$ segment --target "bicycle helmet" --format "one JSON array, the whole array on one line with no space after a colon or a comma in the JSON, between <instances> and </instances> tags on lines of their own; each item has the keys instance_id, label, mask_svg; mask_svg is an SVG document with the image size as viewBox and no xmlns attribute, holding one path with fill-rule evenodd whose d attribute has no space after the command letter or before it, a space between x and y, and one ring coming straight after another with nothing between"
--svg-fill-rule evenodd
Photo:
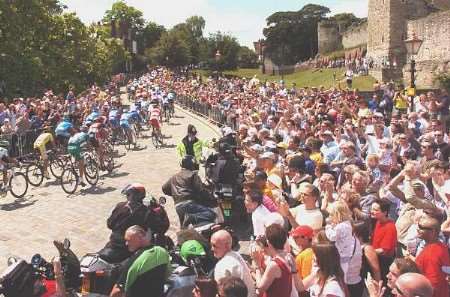
<instances>
[{"instance_id":1,"label":"bicycle helmet","mask_svg":"<svg viewBox=\"0 0 450 297\"><path fill-rule=\"evenodd\" d=\"M187 263L190 259L197 257L205 256L206 254L204 247L196 240L188 240L182 244L180 251L180 255L183 260Z\"/></svg>"},{"instance_id":2,"label":"bicycle helmet","mask_svg":"<svg viewBox=\"0 0 450 297\"><path fill-rule=\"evenodd\" d=\"M142 202L146 195L146 191L144 185L137 183L127 184L122 190L121 193L122 194L126 196L128 201L133 202Z\"/></svg>"},{"instance_id":3,"label":"bicycle helmet","mask_svg":"<svg viewBox=\"0 0 450 297\"><path fill-rule=\"evenodd\" d=\"M182 160L181 163L181 167L188 170L192 171L200 169L199 168L199 166L196 161L194 156L190 155L185 155Z\"/></svg>"}]
</instances>

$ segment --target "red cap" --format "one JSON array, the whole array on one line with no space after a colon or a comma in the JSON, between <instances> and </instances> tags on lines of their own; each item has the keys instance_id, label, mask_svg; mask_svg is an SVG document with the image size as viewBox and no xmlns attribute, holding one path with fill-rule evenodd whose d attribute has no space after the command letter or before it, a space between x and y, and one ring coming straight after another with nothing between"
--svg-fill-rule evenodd
<instances>
[{"instance_id":1,"label":"red cap","mask_svg":"<svg viewBox=\"0 0 450 297\"><path fill-rule=\"evenodd\" d=\"M309 226L305 225L301 226L299 226L290 232L290 235L295 238L301 236L311 239L313 238L314 233L313 229Z\"/></svg>"}]
</instances>

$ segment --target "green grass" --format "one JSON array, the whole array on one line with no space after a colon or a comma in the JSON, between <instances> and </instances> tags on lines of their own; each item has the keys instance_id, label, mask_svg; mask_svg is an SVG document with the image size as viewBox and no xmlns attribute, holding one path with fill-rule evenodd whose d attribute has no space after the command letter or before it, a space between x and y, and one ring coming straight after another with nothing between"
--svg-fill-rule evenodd
<instances>
[{"instance_id":1,"label":"green grass","mask_svg":"<svg viewBox=\"0 0 450 297\"><path fill-rule=\"evenodd\" d=\"M298 87L316 87L323 86L327 88L338 85L338 82L334 82L333 78L333 74L336 73L336 79L341 81L341 87L345 89L346 85L344 78L345 68L339 69L306 70L305 70L284 76L284 80L287 85L290 86L295 82ZM262 81L268 80L269 81L280 81L282 76L263 75L259 69L239 69L234 71L224 71L224 74L234 75L240 77L251 78L256 74L258 79ZM353 84L353 88L356 88L362 91L372 91L375 80L372 76L362 76L360 77L354 77ZM198 73L205 77L209 72L205 70L197 70Z\"/></svg>"}]
</instances>

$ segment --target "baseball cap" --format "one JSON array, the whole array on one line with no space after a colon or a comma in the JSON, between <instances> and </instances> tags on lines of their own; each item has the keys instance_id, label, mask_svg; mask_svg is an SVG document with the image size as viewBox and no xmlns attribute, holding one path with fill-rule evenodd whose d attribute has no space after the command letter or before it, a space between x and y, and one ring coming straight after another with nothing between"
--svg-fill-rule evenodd
<instances>
[{"instance_id":1,"label":"baseball cap","mask_svg":"<svg viewBox=\"0 0 450 297\"><path fill-rule=\"evenodd\" d=\"M226 136L230 135L234 133L233 129L230 127L225 127L223 130L223 135Z\"/></svg>"},{"instance_id":2,"label":"baseball cap","mask_svg":"<svg viewBox=\"0 0 450 297\"><path fill-rule=\"evenodd\" d=\"M322 135L330 136L333 137L333 133L331 131L327 130L323 132Z\"/></svg>"},{"instance_id":3,"label":"baseball cap","mask_svg":"<svg viewBox=\"0 0 450 297\"><path fill-rule=\"evenodd\" d=\"M199 256L203 256L207 255L202 245L196 240L188 240L182 244L180 251L180 254L184 261L186 261L191 257Z\"/></svg>"},{"instance_id":4,"label":"baseball cap","mask_svg":"<svg viewBox=\"0 0 450 297\"><path fill-rule=\"evenodd\" d=\"M302 226L299 226L290 232L290 235L295 238L295 237L299 237L301 236L305 237L309 239L312 239L314 235L314 233L313 229L309 226L305 225L300 225Z\"/></svg>"},{"instance_id":5,"label":"baseball cap","mask_svg":"<svg viewBox=\"0 0 450 297\"><path fill-rule=\"evenodd\" d=\"M270 159L275 160L275 154L271 152L266 152L260 155L260 159Z\"/></svg>"},{"instance_id":6,"label":"baseball cap","mask_svg":"<svg viewBox=\"0 0 450 297\"><path fill-rule=\"evenodd\" d=\"M412 183L412 187L413 189L417 189L424 188L425 186L422 182L418 180L414 180Z\"/></svg>"}]
</instances>

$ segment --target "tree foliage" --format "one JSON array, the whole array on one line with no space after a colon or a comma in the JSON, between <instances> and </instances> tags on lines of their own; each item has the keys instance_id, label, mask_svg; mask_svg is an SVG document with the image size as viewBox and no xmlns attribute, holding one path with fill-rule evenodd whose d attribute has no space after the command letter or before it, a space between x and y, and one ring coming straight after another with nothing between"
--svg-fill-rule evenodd
<instances>
[{"instance_id":1,"label":"tree foliage","mask_svg":"<svg viewBox=\"0 0 450 297\"><path fill-rule=\"evenodd\" d=\"M26 0L17 0L13 1L0 1L0 66L0 80L4 96L23 95L35 95L51 86L56 91L64 91L71 85L80 90L92 82L102 83L107 80L118 63L122 63L127 57L122 45L117 41L106 38L101 34L96 34L95 28L86 27L75 14L63 12L63 8L59 2L55 0L30 1Z\"/></svg>"},{"instance_id":2,"label":"tree foliage","mask_svg":"<svg viewBox=\"0 0 450 297\"><path fill-rule=\"evenodd\" d=\"M241 68L254 68L258 66L258 57L256 53L252 50L249 48L245 46L241 46L239 50L238 57L238 66Z\"/></svg>"},{"instance_id":3,"label":"tree foliage","mask_svg":"<svg viewBox=\"0 0 450 297\"><path fill-rule=\"evenodd\" d=\"M298 11L277 12L269 16L266 20L267 26L262 32L266 38L266 54L277 64L294 64L301 60L305 60L315 56L318 50L317 29L318 22L324 18L330 12L329 8L323 6L312 4L308 4Z\"/></svg>"},{"instance_id":4,"label":"tree foliage","mask_svg":"<svg viewBox=\"0 0 450 297\"><path fill-rule=\"evenodd\" d=\"M238 62L240 46L236 38L230 35L221 33L222 32L217 32L210 35L207 41L207 62L210 66L210 68L220 70L230 70L238 68ZM221 53L217 56L217 52Z\"/></svg>"}]
</instances>

